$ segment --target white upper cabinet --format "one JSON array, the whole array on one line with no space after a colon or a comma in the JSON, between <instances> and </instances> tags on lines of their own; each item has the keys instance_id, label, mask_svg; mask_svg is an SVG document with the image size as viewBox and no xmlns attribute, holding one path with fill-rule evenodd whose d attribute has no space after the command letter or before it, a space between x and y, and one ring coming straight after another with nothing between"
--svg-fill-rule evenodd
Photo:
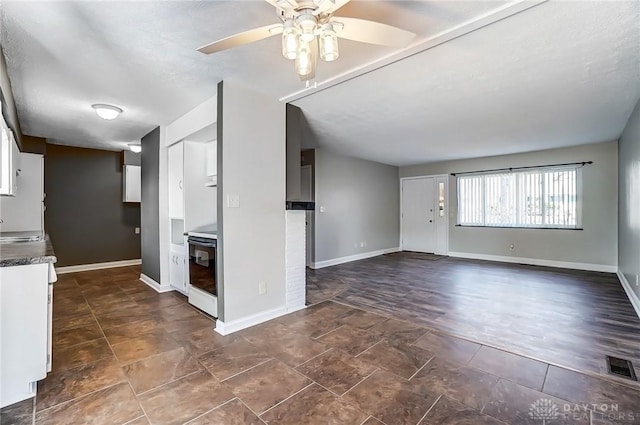
<instances>
[{"instance_id":1,"label":"white upper cabinet","mask_svg":"<svg viewBox=\"0 0 640 425\"><path fill-rule=\"evenodd\" d=\"M172 145L168 149L168 159L169 209L169 218L180 219L184 219L184 160L183 141Z\"/></svg>"},{"instance_id":2,"label":"white upper cabinet","mask_svg":"<svg viewBox=\"0 0 640 425\"><path fill-rule=\"evenodd\" d=\"M123 165L123 202L141 202L141 166L131 165Z\"/></svg>"}]
</instances>

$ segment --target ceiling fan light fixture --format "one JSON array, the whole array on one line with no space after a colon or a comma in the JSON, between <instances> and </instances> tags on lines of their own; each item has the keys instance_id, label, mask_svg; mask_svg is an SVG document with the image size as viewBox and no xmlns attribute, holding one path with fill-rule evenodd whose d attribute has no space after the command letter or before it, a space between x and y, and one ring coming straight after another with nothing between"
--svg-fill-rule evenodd
<instances>
[{"instance_id":1,"label":"ceiling fan light fixture","mask_svg":"<svg viewBox=\"0 0 640 425\"><path fill-rule=\"evenodd\" d=\"M93 104L92 107L96 113L99 117L105 120L112 120L118 117L123 111L122 109L112 105L102 104Z\"/></svg>"},{"instance_id":2,"label":"ceiling fan light fixture","mask_svg":"<svg viewBox=\"0 0 640 425\"><path fill-rule=\"evenodd\" d=\"M338 59L339 55L338 38L336 33L333 29L332 25L329 23L323 25L322 30L319 37L320 47L320 56L323 61L329 62Z\"/></svg>"},{"instance_id":3,"label":"ceiling fan light fixture","mask_svg":"<svg viewBox=\"0 0 640 425\"><path fill-rule=\"evenodd\" d=\"M282 35L282 53L285 58L289 60L293 60L296 59L298 51L298 41L299 31L295 26L293 20L286 20L283 25L284 25L284 29Z\"/></svg>"},{"instance_id":4,"label":"ceiling fan light fixture","mask_svg":"<svg viewBox=\"0 0 640 425\"><path fill-rule=\"evenodd\" d=\"M298 75L303 76L309 75L313 70L313 64L312 53L311 48L308 42L301 41L298 49L297 56L295 62L295 70Z\"/></svg>"},{"instance_id":5,"label":"ceiling fan light fixture","mask_svg":"<svg viewBox=\"0 0 640 425\"><path fill-rule=\"evenodd\" d=\"M300 32L300 39L308 43L314 40L316 35L317 21L316 17L309 13L303 13L296 18L295 25L299 28Z\"/></svg>"}]
</instances>

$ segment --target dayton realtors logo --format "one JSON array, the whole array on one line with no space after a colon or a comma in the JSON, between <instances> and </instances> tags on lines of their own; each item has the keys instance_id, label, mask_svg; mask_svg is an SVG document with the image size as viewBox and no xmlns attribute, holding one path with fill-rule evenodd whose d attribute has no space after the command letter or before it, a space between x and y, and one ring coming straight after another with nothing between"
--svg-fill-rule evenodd
<instances>
[{"instance_id":1,"label":"dayton realtors logo","mask_svg":"<svg viewBox=\"0 0 640 425\"><path fill-rule=\"evenodd\" d=\"M556 403L549 399L541 398L534 402L529 409L529 415L532 419L541 421L543 425L552 425L555 420L588 420L591 425L594 419L607 419L621 423L632 423L637 424L636 420L640 418L639 412L620 412L618 404L572 404L566 403L561 405L561 410Z\"/></svg>"},{"instance_id":2,"label":"dayton realtors logo","mask_svg":"<svg viewBox=\"0 0 640 425\"><path fill-rule=\"evenodd\" d=\"M543 425L546 425L547 421L555 419L559 416L558 406L552 401L548 399L539 399L532 404L529 410L529 416L533 419L541 420Z\"/></svg>"}]
</instances>

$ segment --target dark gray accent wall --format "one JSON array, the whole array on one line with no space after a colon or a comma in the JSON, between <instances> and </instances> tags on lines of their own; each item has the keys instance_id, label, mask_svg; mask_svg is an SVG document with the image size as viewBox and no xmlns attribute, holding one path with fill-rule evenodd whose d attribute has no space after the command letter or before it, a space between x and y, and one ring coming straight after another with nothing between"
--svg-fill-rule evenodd
<instances>
[{"instance_id":1,"label":"dark gray accent wall","mask_svg":"<svg viewBox=\"0 0 640 425\"><path fill-rule=\"evenodd\" d=\"M140 207L136 204L126 204L122 202L122 172L120 152L72 147L48 144L45 159L45 228L51 238L58 260L56 266L66 266L107 262L140 258L140 235L135 233L135 228L140 226Z\"/></svg>"},{"instance_id":2,"label":"dark gray accent wall","mask_svg":"<svg viewBox=\"0 0 640 425\"><path fill-rule=\"evenodd\" d=\"M618 158L619 188L618 267L639 300L640 298L640 101L636 106L623 132L618 144L619 154Z\"/></svg>"},{"instance_id":3,"label":"dark gray accent wall","mask_svg":"<svg viewBox=\"0 0 640 425\"><path fill-rule=\"evenodd\" d=\"M126 150L122 151L122 163L123 165L127 165L140 166L141 164L141 153L136 153L129 150Z\"/></svg>"},{"instance_id":4,"label":"dark gray accent wall","mask_svg":"<svg viewBox=\"0 0 640 425\"><path fill-rule=\"evenodd\" d=\"M141 201L142 273L160 284L160 256L159 233L159 166L160 132L159 126L141 139L142 150L141 157Z\"/></svg>"}]
</instances>

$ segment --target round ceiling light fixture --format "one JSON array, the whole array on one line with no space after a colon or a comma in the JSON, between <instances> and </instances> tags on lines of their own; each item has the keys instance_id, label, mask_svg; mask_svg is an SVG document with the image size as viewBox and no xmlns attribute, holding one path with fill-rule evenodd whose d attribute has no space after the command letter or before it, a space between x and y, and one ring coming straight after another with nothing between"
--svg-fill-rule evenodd
<instances>
[{"instance_id":1,"label":"round ceiling light fixture","mask_svg":"<svg viewBox=\"0 0 640 425\"><path fill-rule=\"evenodd\" d=\"M128 144L129 149L133 152L135 153L139 153L142 151L142 147L141 144Z\"/></svg>"},{"instance_id":2,"label":"round ceiling light fixture","mask_svg":"<svg viewBox=\"0 0 640 425\"><path fill-rule=\"evenodd\" d=\"M112 105L104 104L93 104L92 107L95 111L97 115L101 118L105 120L112 120L118 117L123 111L122 109Z\"/></svg>"}]
</instances>

